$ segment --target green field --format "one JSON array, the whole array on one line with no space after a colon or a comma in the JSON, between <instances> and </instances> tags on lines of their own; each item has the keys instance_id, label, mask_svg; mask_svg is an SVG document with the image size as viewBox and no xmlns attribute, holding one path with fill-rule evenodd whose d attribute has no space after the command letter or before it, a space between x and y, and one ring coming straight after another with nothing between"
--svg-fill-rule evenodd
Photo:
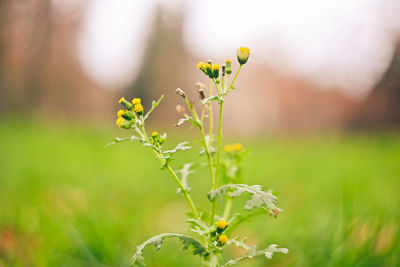
<instances>
[{"instance_id":1,"label":"green field","mask_svg":"<svg viewBox=\"0 0 400 267\"><path fill-rule=\"evenodd\" d=\"M164 232L189 232L184 213L189 211L182 197L176 194L176 185L147 149L135 143L118 144L108 148L103 147L112 137L128 135L126 131L56 123L32 122L2 119L0 123L0 266L128 266L137 245L154 234ZM264 215L243 226L232 235L247 235L250 242L262 247L275 243L290 250L288 255L276 254L271 261L261 258L243 262L241 266L400 266L400 133L381 133L372 135L361 134L296 136L272 136L252 139L242 138L228 140L241 142L251 150L245 161L244 177L247 184L260 184L277 192L283 212L275 219ZM200 208L209 208L206 193L211 184L206 171L197 155L199 148L197 141L192 139L193 149L187 152L179 152L174 163L175 168L188 161L197 162L196 173L190 178L193 198ZM145 248L148 266L198 266L199 258L177 248L180 243L168 239L159 253L153 248ZM234 256L242 255L244 251L233 249L227 252ZM185 130L185 134L195 135L195 131ZM170 147L176 144L176 140L169 140Z\"/></svg>"}]
</instances>

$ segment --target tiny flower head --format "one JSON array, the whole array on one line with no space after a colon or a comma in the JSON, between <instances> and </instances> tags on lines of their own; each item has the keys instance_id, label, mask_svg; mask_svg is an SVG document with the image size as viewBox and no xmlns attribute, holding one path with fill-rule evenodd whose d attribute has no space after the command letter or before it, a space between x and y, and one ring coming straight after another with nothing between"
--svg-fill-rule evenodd
<instances>
[{"instance_id":1,"label":"tiny flower head","mask_svg":"<svg viewBox=\"0 0 400 267\"><path fill-rule=\"evenodd\" d=\"M125 120L121 117L118 117L117 121L116 119L116 125L117 125L121 128L124 121Z\"/></svg>"},{"instance_id":2,"label":"tiny flower head","mask_svg":"<svg viewBox=\"0 0 400 267\"><path fill-rule=\"evenodd\" d=\"M132 104L127 101L124 97L121 97L119 101L119 103L123 105L126 109L131 110L132 110Z\"/></svg>"},{"instance_id":3,"label":"tiny flower head","mask_svg":"<svg viewBox=\"0 0 400 267\"><path fill-rule=\"evenodd\" d=\"M139 114L140 116L143 112L143 106L140 104L138 104L134 106L134 108L135 112Z\"/></svg>"},{"instance_id":4,"label":"tiny flower head","mask_svg":"<svg viewBox=\"0 0 400 267\"><path fill-rule=\"evenodd\" d=\"M236 143L234 144L233 145L233 150L235 151L239 151L243 149L241 148L243 148L241 143Z\"/></svg>"},{"instance_id":5,"label":"tiny flower head","mask_svg":"<svg viewBox=\"0 0 400 267\"><path fill-rule=\"evenodd\" d=\"M225 63L226 65L226 72L228 75L232 73L232 71L231 60L227 59Z\"/></svg>"},{"instance_id":6,"label":"tiny flower head","mask_svg":"<svg viewBox=\"0 0 400 267\"><path fill-rule=\"evenodd\" d=\"M213 78L213 73L212 68L210 63L206 63L204 66L205 72L210 78Z\"/></svg>"},{"instance_id":7,"label":"tiny flower head","mask_svg":"<svg viewBox=\"0 0 400 267\"><path fill-rule=\"evenodd\" d=\"M220 238L218 240L221 245L223 245L230 239L225 235L224 234L218 237Z\"/></svg>"},{"instance_id":8,"label":"tiny flower head","mask_svg":"<svg viewBox=\"0 0 400 267\"><path fill-rule=\"evenodd\" d=\"M139 98L133 98L132 103L134 105L142 104L141 103L141 99Z\"/></svg>"},{"instance_id":9,"label":"tiny flower head","mask_svg":"<svg viewBox=\"0 0 400 267\"><path fill-rule=\"evenodd\" d=\"M198 62L196 67L198 67L196 68L204 72L205 73L206 73L204 65L206 64L202 61L201 61L199 62Z\"/></svg>"},{"instance_id":10,"label":"tiny flower head","mask_svg":"<svg viewBox=\"0 0 400 267\"><path fill-rule=\"evenodd\" d=\"M237 58L239 62L241 65L245 64L248 60L250 54L250 50L246 47L239 47L237 50Z\"/></svg>"},{"instance_id":11,"label":"tiny flower head","mask_svg":"<svg viewBox=\"0 0 400 267\"><path fill-rule=\"evenodd\" d=\"M216 225L218 226L216 227L222 230L226 228L229 224L227 221L221 220L219 221L218 221Z\"/></svg>"},{"instance_id":12,"label":"tiny flower head","mask_svg":"<svg viewBox=\"0 0 400 267\"><path fill-rule=\"evenodd\" d=\"M213 78L215 78L215 79L219 77L219 73L220 65L218 64L213 64L212 69L213 74Z\"/></svg>"},{"instance_id":13,"label":"tiny flower head","mask_svg":"<svg viewBox=\"0 0 400 267\"><path fill-rule=\"evenodd\" d=\"M125 111L121 109L117 112L117 117L121 117L124 113L125 115Z\"/></svg>"},{"instance_id":14,"label":"tiny flower head","mask_svg":"<svg viewBox=\"0 0 400 267\"><path fill-rule=\"evenodd\" d=\"M233 150L233 145L229 144L228 144L224 146L224 151L229 153L230 152L234 151Z\"/></svg>"},{"instance_id":15,"label":"tiny flower head","mask_svg":"<svg viewBox=\"0 0 400 267\"><path fill-rule=\"evenodd\" d=\"M153 138L158 136L158 132L157 131L153 131L152 134L152 136Z\"/></svg>"},{"instance_id":16,"label":"tiny flower head","mask_svg":"<svg viewBox=\"0 0 400 267\"><path fill-rule=\"evenodd\" d=\"M203 100L205 97L204 91L205 85L199 82L197 82L196 85L195 85L198 92L201 100Z\"/></svg>"}]
</instances>

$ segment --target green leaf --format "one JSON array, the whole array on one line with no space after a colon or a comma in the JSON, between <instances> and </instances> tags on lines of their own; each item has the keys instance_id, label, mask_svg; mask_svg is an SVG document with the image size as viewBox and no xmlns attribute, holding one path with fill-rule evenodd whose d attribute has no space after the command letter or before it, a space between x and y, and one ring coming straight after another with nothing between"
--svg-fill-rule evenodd
<instances>
[{"instance_id":1,"label":"green leaf","mask_svg":"<svg viewBox=\"0 0 400 267\"><path fill-rule=\"evenodd\" d=\"M194 173L194 171L190 168L195 164L191 163L187 163L183 165L183 166L180 170L176 170L176 172L181 174L181 180L184 187L187 192L189 192L191 191L191 187L189 183L188 182L188 176L192 173ZM182 189L180 188L178 188L177 193L181 193Z\"/></svg>"},{"instance_id":2,"label":"green leaf","mask_svg":"<svg viewBox=\"0 0 400 267\"><path fill-rule=\"evenodd\" d=\"M230 244L234 244L236 247L241 248L248 250L256 249L254 248L256 247L251 247L244 243L247 239L245 236L242 240L238 240L238 237L234 237L234 238L228 240L227 244L230 245Z\"/></svg>"},{"instance_id":3,"label":"green leaf","mask_svg":"<svg viewBox=\"0 0 400 267\"><path fill-rule=\"evenodd\" d=\"M165 95L161 95L161 96L157 102L153 100L152 103L152 107L147 113L144 117L144 121L147 120L147 119L151 113L152 113L155 108L159 106L160 102L163 100L164 96Z\"/></svg>"},{"instance_id":4,"label":"green leaf","mask_svg":"<svg viewBox=\"0 0 400 267\"><path fill-rule=\"evenodd\" d=\"M282 209L277 208L275 204L279 201L272 193L263 191L262 186L258 185L254 185L250 186L245 184L227 184L220 187L215 190L208 193L208 197L211 201L219 197L222 201L224 196L230 193L231 198L238 196L245 192L252 194L252 198L246 202L244 209L249 210L256 208L263 208L269 212L275 214Z\"/></svg>"},{"instance_id":5,"label":"green leaf","mask_svg":"<svg viewBox=\"0 0 400 267\"><path fill-rule=\"evenodd\" d=\"M178 144L175 148L171 150L163 151L163 154L167 154L171 155L179 151L185 151L190 149L191 147L192 146L188 146L186 145L190 142L182 142Z\"/></svg>"},{"instance_id":6,"label":"green leaf","mask_svg":"<svg viewBox=\"0 0 400 267\"><path fill-rule=\"evenodd\" d=\"M222 267L224 267L231 266L240 262L246 259L252 258L256 256L263 255L268 259L271 259L274 253L278 253L276 252L287 254L289 249L285 248L278 248L276 244L272 244L263 250L256 251L255 247L251 248L253 249L245 255L241 257L231 260L225 263Z\"/></svg>"},{"instance_id":7,"label":"green leaf","mask_svg":"<svg viewBox=\"0 0 400 267\"><path fill-rule=\"evenodd\" d=\"M221 100L217 95L215 95L204 99L199 103L203 104L201 105L208 104L214 101L218 101L220 104Z\"/></svg>"},{"instance_id":8,"label":"green leaf","mask_svg":"<svg viewBox=\"0 0 400 267\"><path fill-rule=\"evenodd\" d=\"M180 234L170 233L164 233L155 236L145 241L145 242L138 246L136 251L132 258L132 265L145 266L143 254L143 250L146 246L151 245L155 246L157 250L160 250L162 243L165 238L179 238L182 243L184 251L190 247L192 249L193 255L198 255L202 257L207 257L209 253L208 253L206 248L198 241L192 237Z\"/></svg>"},{"instance_id":9,"label":"green leaf","mask_svg":"<svg viewBox=\"0 0 400 267\"><path fill-rule=\"evenodd\" d=\"M200 235L203 236L207 236L210 232L210 227L208 227L206 223L201 219L202 216L201 213L198 219L192 219L194 218L188 219L185 221L190 224L191 224L191 231L195 232Z\"/></svg>"},{"instance_id":10,"label":"green leaf","mask_svg":"<svg viewBox=\"0 0 400 267\"><path fill-rule=\"evenodd\" d=\"M115 137L113 140L113 142L111 142L105 145L105 147L108 147L115 144L126 141L131 141L138 140L142 142L143 140L140 138L134 135L131 135L133 136L127 138L123 138Z\"/></svg>"},{"instance_id":11,"label":"green leaf","mask_svg":"<svg viewBox=\"0 0 400 267\"><path fill-rule=\"evenodd\" d=\"M175 125L175 126L179 126L186 122L190 122L194 125L192 126L201 127L201 122L197 120L192 117L188 117L190 116L183 118L182 118L178 120L178 121Z\"/></svg>"}]
</instances>

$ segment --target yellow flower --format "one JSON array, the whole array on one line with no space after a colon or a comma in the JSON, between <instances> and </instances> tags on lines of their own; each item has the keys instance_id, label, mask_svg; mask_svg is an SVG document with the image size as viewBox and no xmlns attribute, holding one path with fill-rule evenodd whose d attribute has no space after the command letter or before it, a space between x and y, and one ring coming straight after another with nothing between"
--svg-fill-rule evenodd
<instances>
[{"instance_id":1,"label":"yellow flower","mask_svg":"<svg viewBox=\"0 0 400 267\"><path fill-rule=\"evenodd\" d=\"M233 150L236 151L240 151L242 148L242 144L240 143L237 143L233 144Z\"/></svg>"},{"instance_id":2,"label":"yellow flower","mask_svg":"<svg viewBox=\"0 0 400 267\"><path fill-rule=\"evenodd\" d=\"M124 121L125 120L121 117L117 117L119 118L116 120L116 126L117 124L120 128L121 127Z\"/></svg>"},{"instance_id":3,"label":"yellow flower","mask_svg":"<svg viewBox=\"0 0 400 267\"><path fill-rule=\"evenodd\" d=\"M205 69L207 70L211 70L211 64L210 63L206 63L204 66Z\"/></svg>"},{"instance_id":4,"label":"yellow flower","mask_svg":"<svg viewBox=\"0 0 400 267\"><path fill-rule=\"evenodd\" d=\"M215 78L215 79L219 77L219 73L220 65L218 64L213 64L212 68L213 72L213 78Z\"/></svg>"},{"instance_id":5,"label":"yellow flower","mask_svg":"<svg viewBox=\"0 0 400 267\"><path fill-rule=\"evenodd\" d=\"M157 131L153 131L152 133L152 137L154 137L158 136L158 132Z\"/></svg>"},{"instance_id":6,"label":"yellow flower","mask_svg":"<svg viewBox=\"0 0 400 267\"><path fill-rule=\"evenodd\" d=\"M201 61L197 63L197 69L201 70L204 66L204 62Z\"/></svg>"},{"instance_id":7,"label":"yellow flower","mask_svg":"<svg viewBox=\"0 0 400 267\"><path fill-rule=\"evenodd\" d=\"M217 225L217 227L221 229L225 229L229 224L227 221L221 220L219 221L218 221L216 225Z\"/></svg>"},{"instance_id":8,"label":"yellow flower","mask_svg":"<svg viewBox=\"0 0 400 267\"><path fill-rule=\"evenodd\" d=\"M250 54L250 50L246 47L239 47L237 50L237 58L240 64L242 65L246 63L248 59Z\"/></svg>"},{"instance_id":9,"label":"yellow flower","mask_svg":"<svg viewBox=\"0 0 400 267\"><path fill-rule=\"evenodd\" d=\"M139 98L133 98L132 103L132 104L136 106L136 105L141 104L141 99Z\"/></svg>"},{"instance_id":10,"label":"yellow flower","mask_svg":"<svg viewBox=\"0 0 400 267\"><path fill-rule=\"evenodd\" d=\"M120 117L125 114L125 111L121 109L121 111L120 109L117 113L117 116Z\"/></svg>"},{"instance_id":11,"label":"yellow flower","mask_svg":"<svg viewBox=\"0 0 400 267\"><path fill-rule=\"evenodd\" d=\"M136 113L140 113L143 112L143 106L140 104L138 104L134 106L134 109Z\"/></svg>"},{"instance_id":12,"label":"yellow flower","mask_svg":"<svg viewBox=\"0 0 400 267\"><path fill-rule=\"evenodd\" d=\"M219 241L222 245L226 243L229 239L226 235L222 235L219 237Z\"/></svg>"},{"instance_id":13,"label":"yellow flower","mask_svg":"<svg viewBox=\"0 0 400 267\"><path fill-rule=\"evenodd\" d=\"M121 103L126 100L125 99L124 97L123 97L121 97L118 102Z\"/></svg>"},{"instance_id":14,"label":"yellow flower","mask_svg":"<svg viewBox=\"0 0 400 267\"><path fill-rule=\"evenodd\" d=\"M225 152L229 152L233 151L233 145L229 144L225 145L224 148Z\"/></svg>"}]
</instances>

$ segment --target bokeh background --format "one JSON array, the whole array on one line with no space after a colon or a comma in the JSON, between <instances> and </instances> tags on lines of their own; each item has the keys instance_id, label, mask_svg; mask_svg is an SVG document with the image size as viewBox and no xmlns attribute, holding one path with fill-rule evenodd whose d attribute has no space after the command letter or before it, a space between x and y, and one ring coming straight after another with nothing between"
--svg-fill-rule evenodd
<instances>
[{"instance_id":1,"label":"bokeh background","mask_svg":"<svg viewBox=\"0 0 400 267\"><path fill-rule=\"evenodd\" d=\"M191 177L194 199L203 207L208 207L206 195L210 183L198 152L197 132L186 127L177 128L172 125L179 119L174 106L182 100L173 93L178 86L196 99L194 85L198 80L207 83L207 79L195 68L197 61L210 59L221 63L228 58L234 60L237 46L248 46L252 55L237 80L237 90L228 97L225 112L225 143L240 142L251 151L245 161L244 178L248 184L259 184L277 191L283 213L276 219L261 215L235 233L249 236L249 242L263 248L273 242L290 249L289 255L277 255L270 262L260 258L239 266L400 266L400 131L400 4L399 0L267 1L120 0L116 1L100 0L0 0L0 266L126 266L139 243L158 232L189 231L184 221L187 208L182 198L175 194L176 186L147 150L132 142L103 148L115 136L124 137L130 134L114 126L119 97L141 97L146 110L154 99L165 93L165 100L152 117L149 128L169 133L169 147L182 140L189 140L194 149L178 156L174 163L175 168L188 161L197 163L196 173ZM160 253L151 248L145 250L148 266L197 266L201 260L178 248L178 242L166 241ZM231 256L241 256L245 251L233 249L226 252Z\"/></svg>"}]
</instances>

